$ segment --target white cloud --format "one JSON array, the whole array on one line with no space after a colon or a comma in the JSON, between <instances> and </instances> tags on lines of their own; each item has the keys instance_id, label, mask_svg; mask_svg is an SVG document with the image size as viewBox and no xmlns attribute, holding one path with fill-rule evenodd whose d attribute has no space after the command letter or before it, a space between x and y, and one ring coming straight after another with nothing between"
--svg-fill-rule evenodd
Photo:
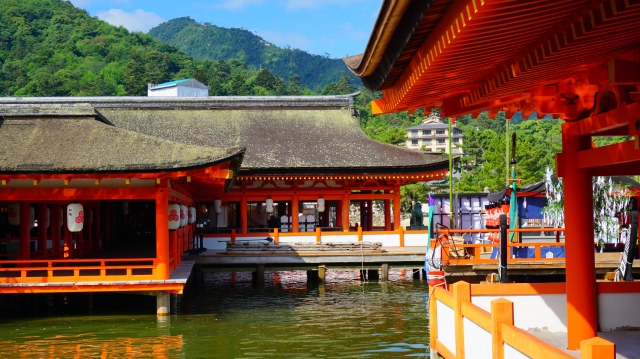
<instances>
[{"instance_id":1,"label":"white cloud","mask_svg":"<svg viewBox=\"0 0 640 359\"><path fill-rule=\"evenodd\" d=\"M302 34L290 32L282 32L274 30L257 30L258 35L267 41L276 45L280 47L289 46L298 49L306 51L311 51L311 42L309 38Z\"/></svg>"},{"instance_id":2,"label":"white cloud","mask_svg":"<svg viewBox=\"0 0 640 359\"><path fill-rule=\"evenodd\" d=\"M153 12L147 12L141 9L137 9L131 12L126 12L120 9L110 9L110 10L97 13L97 17L115 26L122 26L126 28L130 31L137 31L146 32L153 27L161 23L167 21Z\"/></svg>"},{"instance_id":3,"label":"white cloud","mask_svg":"<svg viewBox=\"0 0 640 359\"><path fill-rule=\"evenodd\" d=\"M224 9L232 11L236 11L241 10L248 6L254 5L258 5L262 4L264 0L226 0L219 4L212 5L213 8L217 8Z\"/></svg>"}]
</instances>

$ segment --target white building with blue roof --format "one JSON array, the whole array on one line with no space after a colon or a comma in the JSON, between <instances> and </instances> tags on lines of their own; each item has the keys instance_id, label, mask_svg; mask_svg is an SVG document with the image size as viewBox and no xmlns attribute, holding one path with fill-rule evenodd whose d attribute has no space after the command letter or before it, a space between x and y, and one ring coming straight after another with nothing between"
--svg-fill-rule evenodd
<instances>
[{"instance_id":1,"label":"white building with blue roof","mask_svg":"<svg viewBox=\"0 0 640 359\"><path fill-rule=\"evenodd\" d=\"M448 124L443 122L438 115L431 115L425 118L422 125L406 128L407 134L406 147L414 149L422 149L428 152L433 152L448 153L449 143ZM453 124L452 131L452 153L457 154L462 154L462 146L464 136L461 130L457 128Z\"/></svg>"},{"instance_id":2,"label":"white building with blue roof","mask_svg":"<svg viewBox=\"0 0 640 359\"><path fill-rule=\"evenodd\" d=\"M205 97L209 96L209 87L194 79L189 78L189 79L176 80L160 84L148 84L148 97Z\"/></svg>"}]
</instances>

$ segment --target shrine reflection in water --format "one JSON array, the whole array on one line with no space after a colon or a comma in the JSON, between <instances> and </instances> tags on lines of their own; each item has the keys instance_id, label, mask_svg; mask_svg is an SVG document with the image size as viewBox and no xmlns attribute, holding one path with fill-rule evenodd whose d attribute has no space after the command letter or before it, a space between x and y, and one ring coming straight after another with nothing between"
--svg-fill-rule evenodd
<instances>
[{"instance_id":1,"label":"shrine reflection in water","mask_svg":"<svg viewBox=\"0 0 640 359\"><path fill-rule=\"evenodd\" d=\"M272 357L303 358L321 357L342 358L371 357L375 358L428 357L428 323L426 309L427 284L413 280L411 271L391 271L389 283L360 282L356 271L327 271L327 285L306 285L306 272L267 272L267 282L263 288L252 287L250 273L206 273L203 286L189 286L177 307L177 315L173 315L165 322L159 322L153 311L156 298L140 296L104 296L93 301L93 312L87 313L86 304L66 297L42 296L37 311L26 314L20 311L33 306L23 298L0 301L0 308L8 315L0 317L0 357L67 358L137 358L142 357L165 358L260 358ZM121 305L127 305L127 315L122 315Z\"/></svg>"}]
</instances>

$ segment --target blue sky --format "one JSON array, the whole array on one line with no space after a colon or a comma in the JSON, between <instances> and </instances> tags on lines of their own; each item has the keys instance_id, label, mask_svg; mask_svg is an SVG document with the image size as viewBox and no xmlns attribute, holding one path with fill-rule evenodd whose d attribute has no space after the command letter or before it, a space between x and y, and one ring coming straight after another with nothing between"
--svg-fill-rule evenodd
<instances>
[{"instance_id":1,"label":"blue sky","mask_svg":"<svg viewBox=\"0 0 640 359\"><path fill-rule=\"evenodd\" d=\"M383 0L177 0L69 0L77 7L87 10L90 14L115 25L121 25L132 31L146 32L151 28L165 21L178 17L188 16L201 23L206 22L223 27L243 28L256 33L269 42L281 47L288 45L315 54L327 54L336 58L363 53L381 4Z\"/></svg>"}]
</instances>

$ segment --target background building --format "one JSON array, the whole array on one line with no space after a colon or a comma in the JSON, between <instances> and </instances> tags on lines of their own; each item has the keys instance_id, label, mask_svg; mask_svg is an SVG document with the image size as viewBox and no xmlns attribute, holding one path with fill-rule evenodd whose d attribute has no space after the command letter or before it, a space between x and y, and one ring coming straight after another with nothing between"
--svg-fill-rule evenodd
<instances>
[{"instance_id":1,"label":"background building","mask_svg":"<svg viewBox=\"0 0 640 359\"><path fill-rule=\"evenodd\" d=\"M419 149L423 147L428 152L437 152L448 153L449 143L448 124L442 122L439 116L435 115L431 115L425 118L421 125L406 128L407 132L407 136L406 147L414 149ZM462 131L453 125L452 130L452 153L461 155L462 151L463 135Z\"/></svg>"},{"instance_id":2,"label":"background building","mask_svg":"<svg viewBox=\"0 0 640 359\"><path fill-rule=\"evenodd\" d=\"M164 96L169 97L207 97L208 95L209 87L194 79L184 79L158 84L148 84L148 97L160 97Z\"/></svg>"}]
</instances>

